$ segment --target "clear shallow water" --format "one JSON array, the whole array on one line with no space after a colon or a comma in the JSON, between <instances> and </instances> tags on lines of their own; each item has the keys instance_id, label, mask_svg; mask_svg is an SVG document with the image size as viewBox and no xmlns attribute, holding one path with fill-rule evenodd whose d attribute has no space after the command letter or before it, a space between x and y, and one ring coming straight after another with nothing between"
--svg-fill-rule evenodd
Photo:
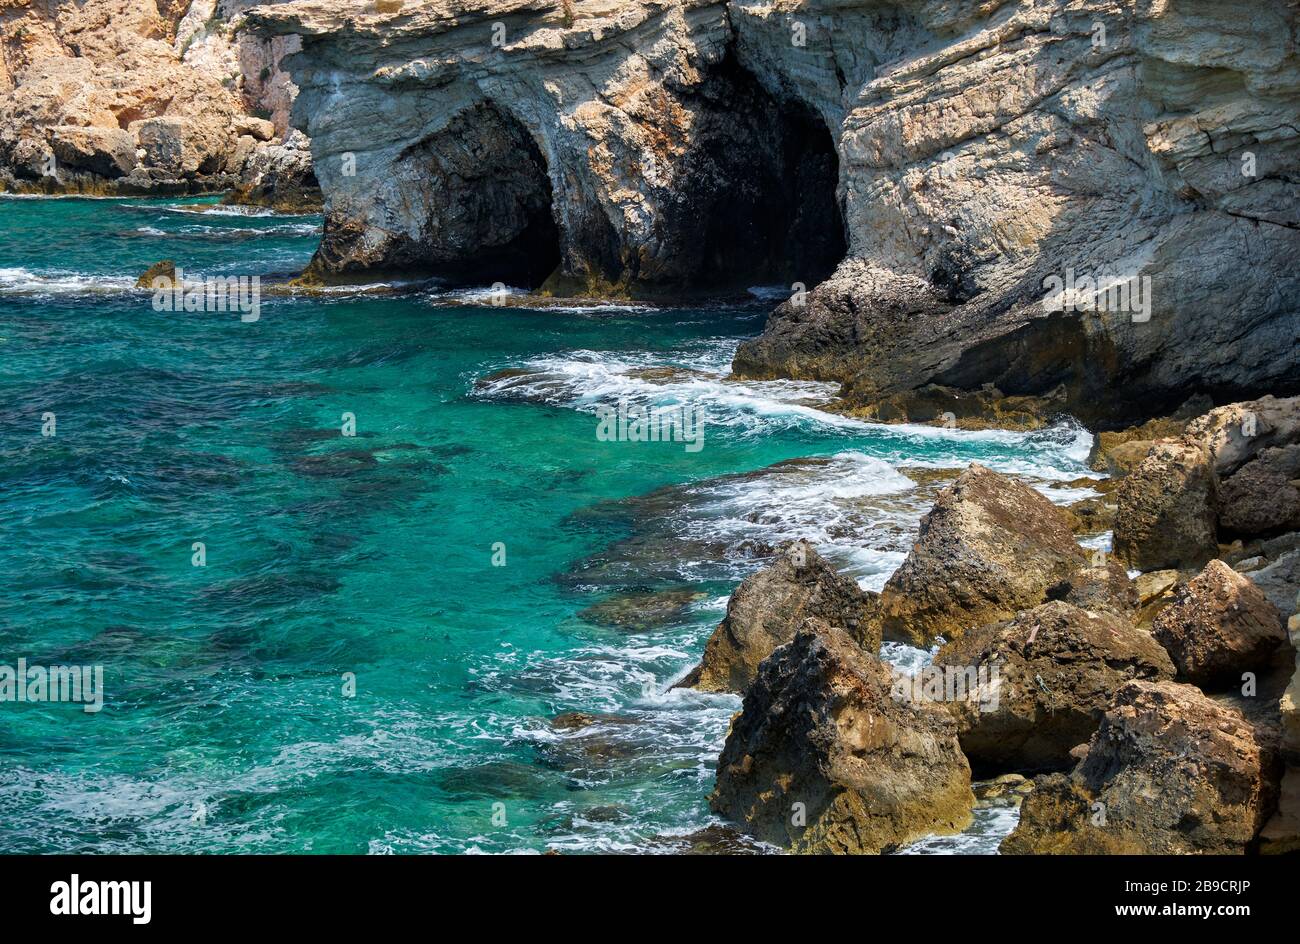
<instances>
[{"instance_id":1,"label":"clear shallow water","mask_svg":"<svg viewBox=\"0 0 1300 944\"><path fill-rule=\"evenodd\" d=\"M1082 475L1088 437L1070 426L1028 435L871 426L814 410L833 390L821 384L737 383L724 376L736 342L759 331L770 303L708 310L540 310L452 304L434 292L263 298L260 322L243 324L236 315L156 313L133 279L158 258L173 258L192 274L292 273L310 258L319 218L189 212L196 201L0 200L0 567L7 589L0 615L0 663L103 663L108 703L94 716L75 705L0 704L0 851L420 852L557 850L672 851L675 838L716 823L705 803L735 698L667 690L695 661L733 586L781 541L807 535L866 586L879 587L902 558L937 485L916 485L907 469L963 466L972 459L1030 476L1058 502L1078 495L1052 485ZM686 402L706 408L705 447L597 441L595 408L622 399L649 405ZM934 841L915 851L990 851L1010 824L996 811L961 841ZM557 731L547 720L569 710L608 715L597 727ZM642 620L610 605L664 593L669 604ZM44 412L57 414L57 437L39 435ZM207 566L191 567L192 542L206 543ZM356 414L356 438L340 435L343 412ZM344 673L355 673L356 697L343 697ZM505 544L506 566L493 566L494 543Z\"/></svg>"}]
</instances>

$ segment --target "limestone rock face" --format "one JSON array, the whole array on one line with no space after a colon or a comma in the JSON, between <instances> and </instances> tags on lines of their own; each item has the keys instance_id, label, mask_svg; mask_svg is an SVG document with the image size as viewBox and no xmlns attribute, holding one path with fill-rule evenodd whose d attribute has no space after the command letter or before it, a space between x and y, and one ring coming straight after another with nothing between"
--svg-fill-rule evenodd
<instances>
[{"instance_id":1,"label":"limestone rock face","mask_svg":"<svg viewBox=\"0 0 1300 944\"><path fill-rule=\"evenodd\" d=\"M718 283L768 252L737 236L820 220L810 233L843 227L845 260L833 276L812 290L831 251L797 256L783 243L793 297L735 358L740 374L842 380L855 402L868 405L923 388L953 391L954 412L989 382L1009 397L1062 391L1064 409L1109 420L1173 409L1191 387L1252 391L1300 381L1295 335L1295 184L1300 75L1293 43L1295 10L1280 4L1242 18L1227 2L1182 7L1129 0L1086 0L1071 4L904 1L887 7L865 0L814 0L796 5L727 0L444 0L415 7L344 0L298 0L257 10L250 18L262 35L304 37L290 68L302 88L297 119L315 143L336 248L319 262L332 270L372 267L428 251L444 251L445 209L424 199L403 203L396 185L454 123L493 107L532 137L549 184L560 249L555 285L596 292ZM1139 307L1052 311L1046 279L1070 276L1107 287L1122 276L1152 279ZM797 154L801 124L829 143ZM730 209L731 234L711 227L721 198ZM798 206L769 217L753 208L793 199ZM348 154L356 158L355 177L340 170ZM834 199L816 182L834 177ZM1233 350L1270 352L1242 359Z\"/></svg>"},{"instance_id":2,"label":"limestone rock face","mask_svg":"<svg viewBox=\"0 0 1300 944\"><path fill-rule=\"evenodd\" d=\"M1199 566L1217 554L1216 520L1217 482L1210 455L1204 447L1189 437L1176 440L1158 442L1132 473L1123 479L1117 493L1117 510L1114 523L1113 544L1115 553L1130 565L1142 571Z\"/></svg>"},{"instance_id":3,"label":"limestone rock face","mask_svg":"<svg viewBox=\"0 0 1300 944\"><path fill-rule=\"evenodd\" d=\"M1063 602L1051 602L1027 611L1008 621L979 627L943 647L934 660L935 667L965 671L970 678L990 680L985 684L997 687L995 697L983 689L950 705L959 722L961 747L978 771L1036 771L1066 768L1073 763L1069 751L1091 738L1115 692L1127 681L1171 679L1175 671L1168 655L1151 637L1112 612L1092 613Z\"/></svg>"},{"instance_id":4,"label":"limestone rock face","mask_svg":"<svg viewBox=\"0 0 1300 944\"><path fill-rule=\"evenodd\" d=\"M886 34L870 20L871 5L828 1L798 8L823 23L835 46L777 50L779 4L733 3L743 57L842 119L838 140L850 255L829 281L776 309L761 337L740 347L734 364L739 374L841 380L851 401L867 407L924 386L955 389L953 410L985 383L1010 396L1063 391L1067 410L1087 421L1114 425L1169 413L1192 392L1215 389L1223 398L1295 387L1300 372L1294 255L1300 243L1294 175L1300 160L1300 63L1294 42L1297 8L1277 3L1246 17L1231 3L1176 4L1090 0L1077 3L901 3ZM1149 277L1150 294L1140 305L1093 293ZM1287 169L1287 180L1267 181L1262 166ZM1073 281L1078 292L1064 298L1059 284Z\"/></svg>"},{"instance_id":5,"label":"limestone rock face","mask_svg":"<svg viewBox=\"0 0 1300 944\"><path fill-rule=\"evenodd\" d=\"M1175 590L1175 600L1155 618L1152 631L1155 638L1171 655L1181 678L1201 686L1240 685L1243 672L1262 670L1271 661L1279 646L1287 642L1283 621L1277 609L1248 577L1238 574L1222 561L1213 560L1195 578Z\"/></svg>"},{"instance_id":6,"label":"limestone rock face","mask_svg":"<svg viewBox=\"0 0 1300 944\"><path fill-rule=\"evenodd\" d=\"M879 853L927 834L958 832L970 822L973 803L969 766L958 745L954 723L939 706L898 701L891 693L892 675L888 667L862 649L841 629L813 624L767 658L745 696L743 711L734 721L719 761L717 786L709 801L713 809L757 838L804 853Z\"/></svg>"},{"instance_id":7,"label":"limestone rock face","mask_svg":"<svg viewBox=\"0 0 1300 944\"><path fill-rule=\"evenodd\" d=\"M194 192L231 186L250 150L239 145L240 136L252 130L257 141L267 142L277 130L273 122L248 115L282 103L268 92L278 77L277 96L293 91L278 59L294 45L289 40L268 41L239 31L239 16L247 0L187 0L177 3L148 0L87 0L77 3L24 3L11 4L0 24L0 188L31 192L160 193ZM245 65L256 74L246 85ZM241 66L241 47L249 53Z\"/></svg>"},{"instance_id":8,"label":"limestone rock face","mask_svg":"<svg viewBox=\"0 0 1300 944\"><path fill-rule=\"evenodd\" d=\"M921 522L919 536L907 558L887 582L880 597L881 625L885 637L928 647L939 636L952 640L969 628L1007 618L1043 602L1049 588L1070 577L1087 562L1084 552L1075 542L1069 517L1031 487L973 463L939 498Z\"/></svg>"},{"instance_id":9,"label":"limestone rock face","mask_svg":"<svg viewBox=\"0 0 1300 944\"><path fill-rule=\"evenodd\" d=\"M745 579L728 600L727 614L707 643L701 663L680 685L708 691L743 692L756 676L759 664L780 646L792 640L808 618L816 618L846 630L867 653L877 654L881 640L873 599L850 578L842 576L806 541L797 541L783 549L778 561Z\"/></svg>"},{"instance_id":10,"label":"limestone rock face","mask_svg":"<svg viewBox=\"0 0 1300 944\"><path fill-rule=\"evenodd\" d=\"M326 238L312 270L325 277L378 269L418 269L452 276L474 261L484 269L465 277L536 285L541 266L549 289L592 294L650 294L822 279L844 255L833 132L813 105L783 96L736 65L727 3L702 0L550 0L443 0L415 5L305 0L252 11L248 21L265 36L301 35L303 51L287 60L301 90L294 115L312 140L327 210Z\"/></svg>"},{"instance_id":11,"label":"limestone rock face","mask_svg":"<svg viewBox=\"0 0 1300 944\"><path fill-rule=\"evenodd\" d=\"M1252 726L1235 708L1213 701L1193 686L1170 682L1133 681L1120 689L1089 744L1086 756L1070 773L1040 776L1023 805L1018 826L1001 845L1002 853L1103 854L1239 854L1254 848L1259 833L1276 808L1281 772L1275 731Z\"/></svg>"},{"instance_id":12,"label":"limestone rock face","mask_svg":"<svg viewBox=\"0 0 1300 944\"><path fill-rule=\"evenodd\" d=\"M321 204L320 190L315 177L310 152L310 143L301 132L292 129L283 140L260 145L250 135L240 136L248 155L236 162L241 168L239 181L235 188L234 199L237 203L268 206L282 212L319 212Z\"/></svg>"}]
</instances>

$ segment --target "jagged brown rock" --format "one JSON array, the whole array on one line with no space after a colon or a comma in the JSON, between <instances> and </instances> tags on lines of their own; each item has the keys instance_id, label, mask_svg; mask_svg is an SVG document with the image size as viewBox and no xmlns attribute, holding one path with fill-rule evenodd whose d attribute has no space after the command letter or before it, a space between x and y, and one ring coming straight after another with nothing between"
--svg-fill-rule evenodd
<instances>
[{"instance_id":1,"label":"jagged brown rock","mask_svg":"<svg viewBox=\"0 0 1300 944\"><path fill-rule=\"evenodd\" d=\"M1219 524L1228 534L1249 536L1262 535L1300 528L1300 488L1295 483L1300 475L1300 446L1293 445L1284 449L1272 448L1264 450L1221 483L1219 490Z\"/></svg>"},{"instance_id":2,"label":"jagged brown rock","mask_svg":"<svg viewBox=\"0 0 1300 944\"><path fill-rule=\"evenodd\" d=\"M1001 845L1003 854L1239 854L1254 849L1259 833L1276 808L1281 772L1276 730L1250 724L1237 709L1214 701L1189 684L1134 681L1120 689L1089 744L1085 758L1069 773L1036 777L1034 789L1022 805L1019 824Z\"/></svg>"},{"instance_id":3,"label":"jagged brown rock","mask_svg":"<svg viewBox=\"0 0 1300 944\"><path fill-rule=\"evenodd\" d=\"M81 192L99 194L164 194L212 191L235 185L247 156L288 131L288 109L296 90L280 67L281 58L296 48L296 39L267 40L239 31L240 15L252 0L86 0L76 3L11 3L0 23L0 189L28 192ZM270 114L276 121L254 116L253 112Z\"/></svg>"},{"instance_id":4,"label":"jagged brown rock","mask_svg":"<svg viewBox=\"0 0 1300 944\"><path fill-rule=\"evenodd\" d=\"M1077 570L1063 581L1048 588L1046 595L1049 600L1060 600L1085 610L1094 611L1109 611L1131 620L1139 608L1140 596L1137 584L1128 574L1124 566L1112 557L1107 556L1104 561L1095 561Z\"/></svg>"},{"instance_id":5,"label":"jagged brown rock","mask_svg":"<svg viewBox=\"0 0 1300 944\"><path fill-rule=\"evenodd\" d=\"M892 697L892 671L841 630L815 621L765 660L745 696L742 713L734 720L718 763L717 785L709 800L712 808L757 838L804 853L879 853L931 833L955 833L970 823L973 804L969 767L956 739L955 724L940 706L902 702Z\"/></svg>"},{"instance_id":6,"label":"jagged brown rock","mask_svg":"<svg viewBox=\"0 0 1300 944\"><path fill-rule=\"evenodd\" d=\"M728 603L726 616L707 642L701 663L678 685L708 691L743 692L756 676L759 666L776 648L790 641L811 616L842 628L868 653L877 654L881 640L873 598L849 578L841 575L806 541L797 541L782 549L777 561L747 578L734 591Z\"/></svg>"},{"instance_id":7,"label":"jagged brown rock","mask_svg":"<svg viewBox=\"0 0 1300 944\"><path fill-rule=\"evenodd\" d=\"M986 679L984 686L949 705L959 723L961 746L977 771L1035 771L1061 769L1071 765L1070 750L1091 737L1116 690L1127 681L1171 679L1175 670L1166 652L1147 634L1133 628L1127 620L1111 612L1092 613L1063 602L1050 602L1019 614L1014 619L973 629L939 650L933 665L976 679Z\"/></svg>"},{"instance_id":8,"label":"jagged brown rock","mask_svg":"<svg viewBox=\"0 0 1300 944\"><path fill-rule=\"evenodd\" d=\"M1213 560L1192 580L1176 588L1174 601L1154 619L1152 631L1155 638L1169 653L1178 669L1180 678L1204 687L1240 685L1244 671L1256 672L1268 665L1279 646L1287 641L1282 619L1277 609L1248 577L1238 574L1222 561Z\"/></svg>"},{"instance_id":9,"label":"jagged brown rock","mask_svg":"<svg viewBox=\"0 0 1300 944\"><path fill-rule=\"evenodd\" d=\"M1216 525L1217 484L1210 453L1190 437L1156 443L1136 469L1122 480L1117 493L1117 509L1114 521L1113 546L1115 554L1132 567L1145 571L1175 568L1199 567L1216 554L1218 549Z\"/></svg>"},{"instance_id":10,"label":"jagged brown rock","mask_svg":"<svg viewBox=\"0 0 1300 944\"><path fill-rule=\"evenodd\" d=\"M940 636L952 640L971 627L1007 618L1042 602L1049 588L1068 578L1088 562L1084 551L1075 543L1070 517L1029 486L973 463L938 499L921 523L917 540L901 567L888 579L880 597L881 625L884 637L927 646Z\"/></svg>"}]
</instances>

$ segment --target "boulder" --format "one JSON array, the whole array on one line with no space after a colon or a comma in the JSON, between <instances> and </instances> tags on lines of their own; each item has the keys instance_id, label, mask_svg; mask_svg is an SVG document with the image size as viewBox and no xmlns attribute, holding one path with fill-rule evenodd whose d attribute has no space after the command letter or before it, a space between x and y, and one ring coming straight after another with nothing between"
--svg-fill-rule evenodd
<instances>
[{"instance_id":1,"label":"boulder","mask_svg":"<svg viewBox=\"0 0 1300 944\"><path fill-rule=\"evenodd\" d=\"M1294 549L1281 553L1273 559L1250 571L1250 578L1279 610L1285 618L1297 609L1297 597L1300 593L1300 549Z\"/></svg>"},{"instance_id":2,"label":"boulder","mask_svg":"<svg viewBox=\"0 0 1300 944\"><path fill-rule=\"evenodd\" d=\"M146 153L144 164L177 178L212 174L223 168L233 142L226 128L216 128L187 117L163 116L131 122L127 129Z\"/></svg>"},{"instance_id":3,"label":"boulder","mask_svg":"<svg viewBox=\"0 0 1300 944\"><path fill-rule=\"evenodd\" d=\"M1008 621L979 627L943 647L934 660L934 667L967 679L987 679L986 685L949 705L958 722L961 746L977 771L1042 771L1070 767L1070 750L1091 737L1115 691L1129 680L1172 679L1175 670L1166 652L1150 637L1113 612L1089 612L1064 602L1050 602L1029 610Z\"/></svg>"},{"instance_id":4,"label":"boulder","mask_svg":"<svg viewBox=\"0 0 1300 944\"><path fill-rule=\"evenodd\" d=\"M1225 531L1235 535L1254 536L1300 527L1300 490L1294 483L1296 470L1291 467L1292 449L1266 449L1258 457L1248 462L1221 484L1219 491L1219 524Z\"/></svg>"},{"instance_id":5,"label":"boulder","mask_svg":"<svg viewBox=\"0 0 1300 944\"><path fill-rule=\"evenodd\" d=\"M63 125L50 129L50 145L59 164L96 174L108 178L116 178L130 172L137 163L135 139L128 132L115 128L85 127Z\"/></svg>"},{"instance_id":6,"label":"boulder","mask_svg":"<svg viewBox=\"0 0 1300 944\"><path fill-rule=\"evenodd\" d=\"M255 117L242 115L237 117L232 124L232 131L237 136L248 135L259 141L266 142L271 140L275 135L275 126L271 121Z\"/></svg>"},{"instance_id":7,"label":"boulder","mask_svg":"<svg viewBox=\"0 0 1300 944\"><path fill-rule=\"evenodd\" d=\"M958 832L969 824L974 803L969 766L959 747L953 720L937 705L900 702L891 696L892 671L840 629L814 621L764 662L745 696L742 713L735 718L718 763L717 785L710 799L711 808L759 839L803 853L880 853L929 834Z\"/></svg>"},{"instance_id":8,"label":"boulder","mask_svg":"<svg viewBox=\"0 0 1300 944\"><path fill-rule=\"evenodd\" d=\"M874 599L851 579L841 575L803 539L783 548L776 562L748 577L733 593L727 605L727 613L706 644L701 663L678 685L708 691L743 692L754 678L760 665L776 648L790 641L810 616L845 629L859 645L872 654L878 653L881 637L874 615Z\"/></svg>"},{"instance_id":9,"label":"boulder","mask_svg":"<svg viewBox=\"0 0 1300 944\"><path fill-rule=\"evenodd\" d=\"M169 288L176 280L176 266L174 260L166 259L153 264L137 278L136 288L154 289L154 279L165 279Z\"/></svg>"},{"instance_id":10,"label":"boulder","mask_svg":"<svg viewBox=\"0 0 1300 944\"><path fill-rule=\"evenodd\" d=\"M1170 654L1181 678L1203 687L1239 685L1243 672L1267 668L1278 648L1287 639L1281 616L1277 609L1248 577L1238 574L1222 561L1213 560L1195 578L1175 589L1175 600L1160 612L1153 622L1152 632L1155 638Z\"/></svg>"},{"instance_id":11,"label":"boulder","mask_svg":"<svg viewBox=\"0 0 1300 944\"><path fill-rule=\"evenodd\" d=\"M1300 852L1300 767L1291 766L1287 769L1281 782L1277 811L1265 826L1260 835L1259 851L1264 854L1284 854Z\"/></svg>"},{"instance_id":12,"label":"boulder","mask_svg":"<svg viewBox=\"0 0 1300 944\"><path fill-rule=\"evenodd\" d=\"M1117 493L1117 510L1114 522L1113 545L1115 554L1132 567L1143 571L1183 567L1198 567L1217 554L1215 522L1216 480L1208 452L1192 440L1181 439L1157 443L1132 473L1123 479Z\"/></svg>"},{"instance_id":13,"label":"boulder","mask_svg":"<svg viewBox=\"0 0 1300 944\"><path fill-rule=\"evenodd\" d=\"M1022 803L1020 822L999 849L1009 854L1238 854L1254 849L1257 835L1276 809L1281 773L1275 731L1251 725L1236 708L1217 702L1190 685L1166 681L1132 681L1120 689L1088 745L1086 756L1069 774L1050 774L1036 778L1034 790Z\"/></svg>"},{"instance_id":14,"label":"boulder","mask_svg":"<svg viewBox=\"0 0 1300 944\"><path fill-rule=\"evenodd\" d=\"M1130 619L1138 611L1140 600L1138 586L1119 562L1108 555L1103 562L1094 562L1077 570L1063 581L1048 588L1046 596L1050 600L1060 600L1085 610L1096 611L1109 611Z\"/></svg>"},{"instance_id":15,"label":"boulder","mask_svg":"<svg viewBox=\"0 0 1300 944\"><path fill-rule=\"evenodd\" d=\"M1086 561L1086 555L1073 538L1071 517L1029 486L973 463L939 498L921 522L918 538L907 558L885 585L880 600L884 637L929 647L937 637L955 638L968 628L1007 618L1042 602L1048 589L1073 575Z\"/></svg>"},{"instance_id":16,"label":"boulder","mask_svg":"<svg viewBox=\"0 0 1300 944\"><path fill-rule=\"evenodd\" d=\"M1186 436L1202 445L1213 458L1215 471L1222 476L1229 475L1265 449L1300 442L1300 397L1278 398L1270 395L1254 400L1235 403L1214 409L1192 421L1187 427Z\"/></svg>"},{"instance_id":17,"label":"boulder","mask_svg":"<svg viewBox=\"0 0 1300 944\"><path fill-rule=\"evenodd\" d=\"M1300 613L1291 616L1288 622L1288 630L1291 646L1297 653L1296 668L1280 700L1280 711L1282 730L1282 749L1289 763L1300 767Z\"/></svg>"}]
</instances>

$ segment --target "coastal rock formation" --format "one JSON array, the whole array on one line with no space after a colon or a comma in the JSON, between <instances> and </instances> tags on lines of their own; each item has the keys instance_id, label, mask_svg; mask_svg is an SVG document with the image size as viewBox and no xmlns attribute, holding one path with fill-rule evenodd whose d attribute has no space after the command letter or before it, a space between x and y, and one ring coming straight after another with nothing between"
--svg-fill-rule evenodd
<instances>
[{"instance_id":1,"label":"coastal rock formation","mask_svg":"<svg viewBox=\"0 0 1300 944\"><path fill-rule=\"evenodd\" d=\"M1130 565L1143 571L1199 566L1214 556L1218 549L1215 518L1216 480L1208 453L1198 444L1184 439L1156 443L1134 471L1123 479L1117 492L1117 510L1114 523L1113 552Z\"/></svg>"},{"instance_id":2,"label":"coastal rock formation","mask_svg":"<svg viewBox=\"0 0 1300 944\"><path fill-rule=\"evenodd\" d=\"M1048 600L1059 600L1084 610L1111 612L1130 620L1140 607L1140 596L1137 584L1118 561L1108 556L1105 561L1080 568L1062 582L1049 588L1046 594Z\"/></svg>"},{"instance_id":3,"label":"coastal rock formation","mask_svg":"<svg viewBox=\"0 0 1300 944\"><path fill-rule=\"evenodd\" d=\"M1293 444L1283 448L1271 448L1263 450L1222 483L1219 498L1222 510L1218 523L1228 535L1253 536L1300 528L1300 490L1296 483L1300 478L1300 445Z\"/></svg>"},{"instance_id":4,"label":"coastal rock formation","mask_svg":"<svg viewBox=\"0 0 1300 944\"><path fill-rule=\"evenodd\" d=\"M1280 398L1270 396L1220 407L1192 420L1179 438L1154 441L1142 462L1122 479L1118 488L1113 547L1118 556L1137 569L1198 568L1219 552L1219 539L1262 537L1295 528L1300 520L1300 397Z\"/></svg>"},{"instance_id":5,"label":"coastal rock formation","mask_svg":"<svg viewBox=\"0 0 1300 944\"><path fill-rule=\"evenodd\" d=\"M277 135L288 133L287 110L295 89L278 63L297 43L288 37L268 41L238 31L238 18L246 0L195 0L173 4L146 0L88 0L76 3L43 3L19 0L0 15L0 188L30 192L83 192L100 194L185 193L227 188L237 184L245 163Z\"/></svg>"},{"instance_id":6,"label":"coastal rock formation","mask_svg":"<svg viewBox=\"0 0 1300 944\"><path fill-rule=\"evenodd\" d=\"M1217 398L1295 390L1300 379L1298 275L1290 263L1300 243L1294 175L1300 163L1300 65L1295 44L1296 7L1274 3L1245 17L1230 3L1177 4L1089 0L1079 3L918 3L900 3L882 56L878 33L859 19L872 4L810 3L799 9L826 22L835 40L822 61L844 61L850 21L865 27L852 62L875 67L834 88L849 257L830 280L778 307L762 336L736 352L736 372L751 377L787 376L842 381L849 400L871 414L876 404L923 389L953 389L952 412L987 384L1007 397L1055 394L1083 421L1110 427L1169 413L1193 392L1214 390ZM775 19L776 4L737 17L742 53L757 47L754 22ZM806 67L811 76L780 76L804 96L826 94L819 69ZM773 69L793 59L764 47L761 66Z\"/></svg>"},{"instance_id":7,"label":"coastal rock formation","mask_svg":"<svg viewBox=\"0 0 1300 944\"><path fill-rule=\"evenodd\" d=\"M961 747L977 770L1004 772L1061 769L1072 765L1071 749L1089 740L1116 691L1127 681L1170 679L1175 672L1168 655L1153 639L1113 612L1093 613L1062 602L1050 602L1020 614L1014 619L973 629L942 648L933 661L936 667L965 673L963 677L987 678L997 689L995 698L980 689L949 705L959 722Z\"/></svg>"},{"instance_id":8,"label":"coastal rock formation","mask_svg":"<svg viewBox=\"0 0 1300 944\"><path fill-rule=\"evenodd\" d=\"M1281 773L1275 730L1253 726L1234 708L1212 700L1192 686L1171 682L1134 681L1122 687L1105 713L1082 761L1068 774L1052 774L1036 778L1033 792L1024 801L1018 826L1001 845L1002 853L1101 854L1237 854L1254 849L1258 834L1276 809Z\"/></svg>"},{"instance_id":9,"label":"coastal rock formation","mask_svg":"<svg viewBox=\"0 0 1300 944\"><path fill-rule=\"evenodd\" d=\"M1287 641L1283 622L1277 609L1248 578L1237 573L1222 561L1213 560L1195 578L1175 589L1175 600L1155 618L1152 631L1155 638L1170 654L1181 678L1203 687L1241 685L1242 673L1267 667L1278 647Z\"/></svg>"},{"instance_id":10,"label":"coastal rock formation","mask_svg":"<svg viewBox=\"0 0 1300 944\"><path fill-rule=\"evenodd\" d=\"M782 549L777 561L745 579L733 593L728 603L726 616L707 642L701 663L679 685L707 691L743 692L757 674L759 665L777 648L792 640L810 617L844 629L867 653L877 654L882 639L876 620L874 599L849 578L840 575L807 541L796 541Z\"/></svg>"},{"instance_id":11,"label":"coastal rock formation","mask_svg":"<svg viewBox=\"0 0 1300 944\"><path fill-rule=\"evenodd\" d=\"M973 463L939 498L921 522L918 538L907 558L887 582L880 597L881 624L884 637L927 647L939 636L954 640L967 628L1009 618L1044 601L1048 589L1073 576L1087 562L1084 552L1074 540L1069 516L1029 486Z\"/></svg>"},{"instance_id":12,"label":"coastal rock formation","mask_svg":"<svg viewBox=\"0 0 1300 944\"><path fill-rule=\"evenodd\" d=\"M327 203L326 234L310 274L328 279L377 270L411 270L452 278L536 285L545 278L550 290L591 294L668 294L734 288L773 281L814 283L829 273L844 253L834 140L819 110L766 86L737 64L728 3L697 0L559 0L442 0L413 7L305 0L256 10L248 18L265 36L301 35L304 49L289 62L301 91L294 115L311 138Z\"/></svg>"},{"instance_id":13,"label":"coastal rock formation","mask_svg":"<svg viewBox=\"0 0 1300 944\"><path fill-rule=\"evenodd\" d=\"M1300 384L1294 256L1300 240L1294 173L1300 148L1300 73L1294 45L1295 9L1277 4L1241 17L1230 3L1159 4L1138 0L1086 0L1069 4L826 0L789 4L735 0L443 0L413 8L345 0L300 0L257 10L249 19L264 36L302 35L304 48L289 64L300 87L298 122L314 141L331 223L315 269L330 275L386 267L439 266L505 245L536 227L548 200L555 229L553 290L627 293L730 286L761 270L793 287L760 338L741 347L734 364L739 375L839 380L853 404L907 418L912 395L926 390L919 415L963 414L971 402L1033 397L1109 425L1171 411L1195 388L1230 396ZM512 221L504 230L473 229L466 244L437 188L420 180L441 166L468 124L484 128L478 157L488 166L524 135L533 181L503 209ZM474 203L485 182L450 178L459 201ZM831 278L816 284L837 254L842 220L844 260ZM536 276L500 263L499 278Z\"/></svg>"},{"instance_id":14,"label":"coastal rock formation","mask_svg":"<svg viewBox=\"0 0 1300 944\"><path fill-rule=\"evenodd\" d=\"M709 801L713 809L759 839L806 853L879 853L930 833L955 833L970 823L973 804L969 767L957 742L954 723L941 707L899 701L891 695L892 671L842 631L815 622L765 660L745 696L742 712L734 721L718 763L717 786Z\"/></svg>"}]
</instances>

